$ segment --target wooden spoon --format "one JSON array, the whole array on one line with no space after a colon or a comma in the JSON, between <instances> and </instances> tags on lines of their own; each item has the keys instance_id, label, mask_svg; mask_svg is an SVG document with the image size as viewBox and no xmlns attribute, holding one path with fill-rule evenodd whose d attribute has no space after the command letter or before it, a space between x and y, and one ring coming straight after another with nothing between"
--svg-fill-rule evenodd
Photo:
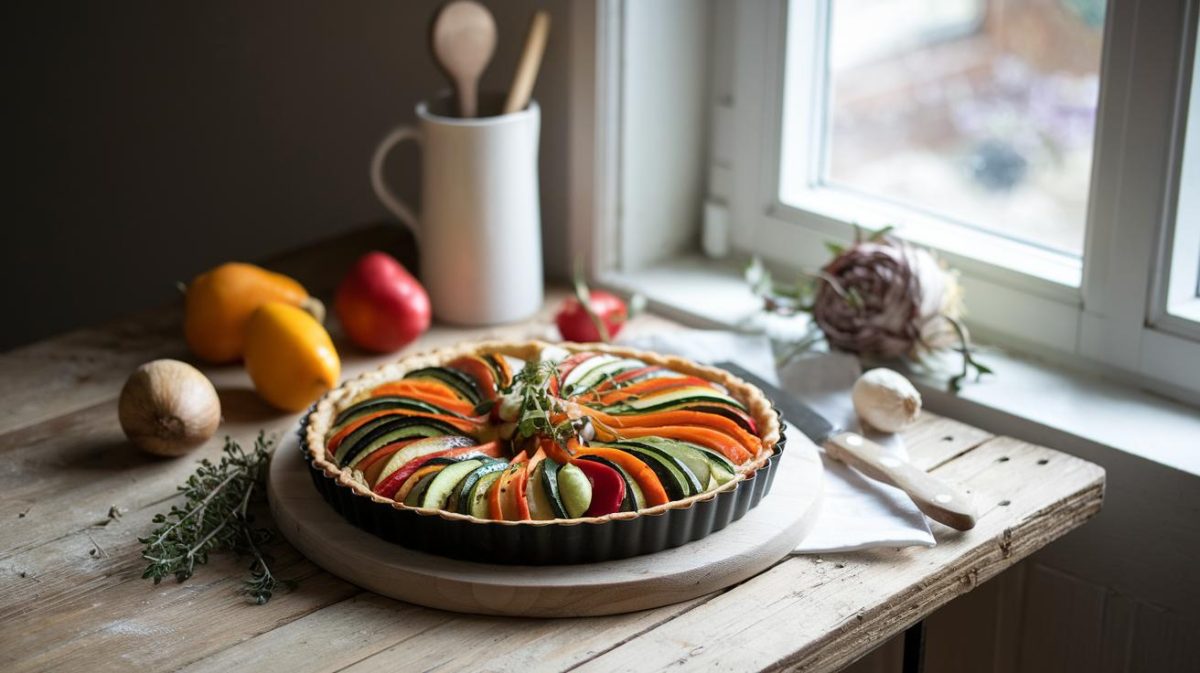
<instances>
[{"instance_id":1,"label":"wooden spoon","mask_svg":"<svg viewBox=\"0 0 1200 673\"><path fill-rule=\"evenodd\" d=\"M478 111L477 90L479 78L490 62L496 45L497 33L494 20L488 9L475 0L455 0L442 7L435 19L431 32L431 47L435 59L454 85L458 99L460 116L466 118L476 117Z\"/></svg>"},{"instance_id":2,"label":"wooden spoon","mask_svg":"<svg viewBox=\"0 0 1200 673\"><path fill-rule=\"evenodd\" d=\"M549 14L543 10L539 10L533 16L519 63L507 98L502 113L509 114L522 110L527 106L539 71L547 40L550 22Z\"/></svg>"}]
</instances>

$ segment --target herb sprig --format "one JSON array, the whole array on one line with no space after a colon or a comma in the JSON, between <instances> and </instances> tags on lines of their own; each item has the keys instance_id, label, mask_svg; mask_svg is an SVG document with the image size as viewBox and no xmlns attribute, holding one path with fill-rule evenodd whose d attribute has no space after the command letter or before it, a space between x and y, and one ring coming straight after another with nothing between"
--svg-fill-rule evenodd
<instances>
[{"instance_id":1,"label":"herb sprig","mask_svg":"<svg viewBox=\"0 0 1200 673\"><path fill-rule=\"evenodd\" d=\"M227 438L220 461L215 464L207 459L201 460L198 468L179 489L187 499L183 507L173 506L167 514L157 514L152 521L159 526L148 536L138 540L145 545L142 555L149 563L142 577L159 584L168 575L182 583L192 576L196 565L206 563L211 552L229 551L251 558L248 577L239 592L252 602L261 605L269 601L275 591L293 584L275 577L269 566L271 558L263 549L274 536L270 528L255 527L250 505L262 499L267 469L274 441L260 432L251 451L247 452L233 439Z\"/></svg>"},{"instance_id":2,"label":"herb sprig","mask_svg":"<svg viewBox=\"0 0 1200 673\"><path fill-rule=\"evenodd\" d=\"M586 417L572 418L567 414L563 401L549 392L550 381L558 376L557 363L545 360L530 360L513 378L508 393L520 396L520 405L516 423L516 434L523 438L540 437L548 438L566 448L569 439L578 436L589 421ZM553 416L562 414L564 419L555 424Z\"/></svg>"}]
</instances>

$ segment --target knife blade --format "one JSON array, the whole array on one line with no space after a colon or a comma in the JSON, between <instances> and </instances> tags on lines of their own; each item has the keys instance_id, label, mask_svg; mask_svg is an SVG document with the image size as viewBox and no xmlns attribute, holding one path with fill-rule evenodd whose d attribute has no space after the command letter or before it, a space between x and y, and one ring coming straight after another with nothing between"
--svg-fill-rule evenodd
<instances>
[{"instance_id":1,"label":"knife blade","mask_svg":"<svg viewBox=\"0 0 1200 673\"><path fill-rule=\"evenodd\" d=\"M883 447L858 433L844 431L792 394L768 382L735 363L726 361L714 364L760 388L779 410L784 418L819 446L824 447L828 456L852 467L870 478L892 485L906 492L921 511L932 519L958 530L964 531L973 528L976 522L973 506L968 495L943 480L933 476L909 462L889 454Z\"/></svg>"}]
</instances>

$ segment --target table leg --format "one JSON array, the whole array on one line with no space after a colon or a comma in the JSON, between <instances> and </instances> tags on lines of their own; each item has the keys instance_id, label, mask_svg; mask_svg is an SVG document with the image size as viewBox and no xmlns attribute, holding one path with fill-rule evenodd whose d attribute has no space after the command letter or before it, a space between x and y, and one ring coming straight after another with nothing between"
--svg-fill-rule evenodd
<instances>
[{"instance_id":1,"label":"table leg","mask_svg":"<svg viewBox=\"0 0 1200 673\"><path fill-rule=\"evenodd\" d=\"M902 664L902 673L923 673L924 663L925 624L922 619L906 630L904 634L904 642Z\"/></svg>"}]
</instances>

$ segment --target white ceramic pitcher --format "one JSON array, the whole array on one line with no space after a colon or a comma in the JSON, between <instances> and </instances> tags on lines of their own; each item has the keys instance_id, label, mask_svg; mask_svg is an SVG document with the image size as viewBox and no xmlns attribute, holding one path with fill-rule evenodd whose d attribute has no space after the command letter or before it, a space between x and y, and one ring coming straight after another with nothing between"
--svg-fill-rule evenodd
<instances>
[{"instance_id":1,"label":"white ceramic pitcher","mask_svg":"<svg viewBox=\"0 0 1200 673\"><path fill-rule=\"evenodd\" d=\"M445 97L416 105L417 127L401 126L388 133L375 150L370 169L372 185L379 200L415 233L420 249L420 277L430 296L434 315L440 320L463 325L483 325L510 322L530 317L543 303L543 277L537 161L541 111L535 101L520 113L464 119L451 116L453 99ZM415 140L421 147L422 212L419 218L388 188L383 179L383 164L390 150L404 140ZM479 104L483 114L500 110L503 96L483 96Z\"/></svg>"}]
</instances>

